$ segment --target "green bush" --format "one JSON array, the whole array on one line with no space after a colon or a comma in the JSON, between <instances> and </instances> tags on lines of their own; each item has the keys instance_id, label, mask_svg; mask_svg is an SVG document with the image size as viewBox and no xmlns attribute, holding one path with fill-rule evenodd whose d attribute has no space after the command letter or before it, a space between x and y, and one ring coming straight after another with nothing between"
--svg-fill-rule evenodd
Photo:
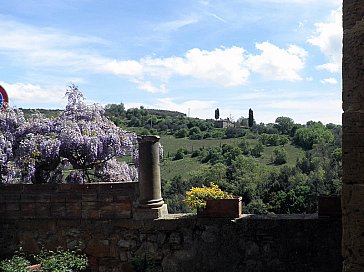
<instances>
[{"instance_id":1,"label":"green bush","mask_svg":"<svg viewBox=\"0 0 364 272\"><path fill-rule=\"evenodd\" d=\"M184 158L184 155L188 154L188 152L186 148L179 148L176 153L173 159L174 160L179 160Z\"/></svg>"},{"instance_id":2,"label":"green bush","mask_svg":"<svg viewBox=\"0 0 364 272\"><path fill-rule=\"evenodd\" d=\"M23 253L21 247L20 250L10 259L8 259L1 261L0 266L1 271L6 272L27 272L29 271L28 267L32 264L27 260L24 253Z\"/></svg>"},{"instance_id":3,"label":"green bush","mask_svg":"<svg viewBox=\"0 0 364 272\"><path fill-rule=\"evenodd\" d=\"M87 264L87 259L85 255L82 255L75 251L58 249L58 250L54 252L52 251L48 251L42 250L39 254L34 257L41 265L43 271L56 272L63 272L74 271L72 272L81 271L85 271Z\"/></svg>"},{"instance_id":4,"label":"green bush","mask_svg":"<svg viewBox=\"0 0 364 272\"><path fill-rule=\"evenodd\" d=\"M59 249L56 251L52 251L42 250L39 254L32 256L38 264L41 264L41 272L76 272L85 271L87 264L87 259L86 255L81 254L76 251ZM1 261L0 265L1 271L6 272L29 272L29 266L31 266L31 262L27 259L21 248L12 258Z\"/></svg>"},{"instance_id":5,"label":"green bush","mask_svg":"<svg viewBox=\"0 0 364 272\"><path fill-rule=\"evenodd\" d=\"M283 148L275 148L273 151L273 156L272 160L274 164L279 165L285 164L286 163L288 158L287 151Z\"/></svg>"}]
</instances>

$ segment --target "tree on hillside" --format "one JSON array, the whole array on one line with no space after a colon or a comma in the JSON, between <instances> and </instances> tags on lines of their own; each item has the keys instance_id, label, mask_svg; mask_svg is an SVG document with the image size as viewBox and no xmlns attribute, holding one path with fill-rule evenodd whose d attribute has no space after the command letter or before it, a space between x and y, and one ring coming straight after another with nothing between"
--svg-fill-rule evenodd
<instances>
[{"instance_id":1,"label":"tree on hillside","mask_svg":"<svg viewBox=\"0 0 364 272\"><path fill-rule=\"evenodd\" d=\"M248 124L250 128L252 127L254 123L253 110L251 109L249 109L249 117Z\"/></svg>"},{"instance_id":2,"label":"tree on hillside","mask_svg":"<svg viewBox=\"0 0 364 272\"><path fill-rule=\"evenodd\" d=\"M245 116L241 116L237 121L241 126L248 127L248 120L250 119L243 117Z\"/></svg>"},{"instance_id":3,"label":"tree on hillside","mask_svg":"<svg viewBox=\"0 0 364 272\"><path fill-rule=\"evenodd\" d=\"M301 128L297 129L293 138L294 143L299 146L306 150L308 150L312 149L314 144L323 143L333 143L335 139L331 131L329 130L324 126L322 126L318 125L309 127L303 128Z\"/></svg>"},{"instance_id":4,"label":"tree on hillside","mask_svg":"<svg viewBox=\"0 0 364 272\"><path fill-rule=\"evenodd\" d=\"M217 121L220 117L219 109L218 107L215 111L215 118Z\"/></svg>"},{"instance_id":5,"label":"tree on hillside","mask_svg":"<svg viewBox=\"0 0 364 272\"><path fill-rule=\"evenodd\" d=\"M288 117L282 117L284 116L276 118L274 126L281 134L289 135L294 126L294 120Z\"/></svg>"}]
</instances>

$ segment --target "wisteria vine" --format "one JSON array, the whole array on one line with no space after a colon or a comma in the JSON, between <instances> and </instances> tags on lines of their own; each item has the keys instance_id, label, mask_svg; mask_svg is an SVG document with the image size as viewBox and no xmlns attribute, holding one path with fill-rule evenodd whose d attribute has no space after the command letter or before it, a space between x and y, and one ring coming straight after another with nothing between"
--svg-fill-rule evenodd
<instances>
[{"instance_id":1,"label":"wisteria vine","mask_svg":"<svg viewBox=\"0 0 364 272\"><path fill-rule=\"evenodd\" d=\"M136 163L128 164L120 159L127 155L137 161L137 138L135 134L121 129L103 115L104 111L100 105L89 105L84 102L84 97L76 85L70 85L66 92L68 103L63 112L54 118L48 118L39 113L34 113L31 117L26 119L22 111L8 107L0 113L0 183L81 183L97 181L132 181L137 179Z\"/></svg>"}]
</instances>

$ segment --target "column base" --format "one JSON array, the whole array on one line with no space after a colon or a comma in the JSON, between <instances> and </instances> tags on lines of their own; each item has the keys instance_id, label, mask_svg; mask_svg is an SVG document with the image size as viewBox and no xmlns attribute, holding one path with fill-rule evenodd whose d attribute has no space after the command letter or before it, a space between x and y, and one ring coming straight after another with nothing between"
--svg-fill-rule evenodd
<instances>
[{"instance_id":1,"label":"column base","mask_svg":"<svg viewBox=\"0 0 364 272\"><path fill-rule=\"evenodd\" d=\"M156 219L160 218L163 216L168 214L167 204L163 204L162 206L155 208L135 208L133 211L133 219L137 220Z\"/></svg>"},{"instance_id":2,"label":"column base","mask_svg":"<svg viewBox=\"0 0 364 272\"><path fill-rule=\"evenodd\" d=\"M160 199L154 199L146 201L144 200L139 200L139 203L138 208L146 209L157 208L162 207L162 206L164 203L163 198L158 198Z\"/></svg>"}]
</instances>

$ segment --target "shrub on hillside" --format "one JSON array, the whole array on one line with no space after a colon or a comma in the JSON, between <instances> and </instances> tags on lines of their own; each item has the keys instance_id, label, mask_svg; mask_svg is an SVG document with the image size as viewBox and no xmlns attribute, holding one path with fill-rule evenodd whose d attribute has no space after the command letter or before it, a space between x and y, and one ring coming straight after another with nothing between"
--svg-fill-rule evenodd
<instances>
[{"instance_id":1,"label":"shrub on hillside","mask_svg":"<svg viewBox=\"0 0 364 272\"><path fill-rule=\"evenodd\" d=\"M286 163L288 158L287 151L283 148L275 148L273 151L273 156L272 160L274 164L279 165L285 164Z\"/></svg>"}]
</instances>

